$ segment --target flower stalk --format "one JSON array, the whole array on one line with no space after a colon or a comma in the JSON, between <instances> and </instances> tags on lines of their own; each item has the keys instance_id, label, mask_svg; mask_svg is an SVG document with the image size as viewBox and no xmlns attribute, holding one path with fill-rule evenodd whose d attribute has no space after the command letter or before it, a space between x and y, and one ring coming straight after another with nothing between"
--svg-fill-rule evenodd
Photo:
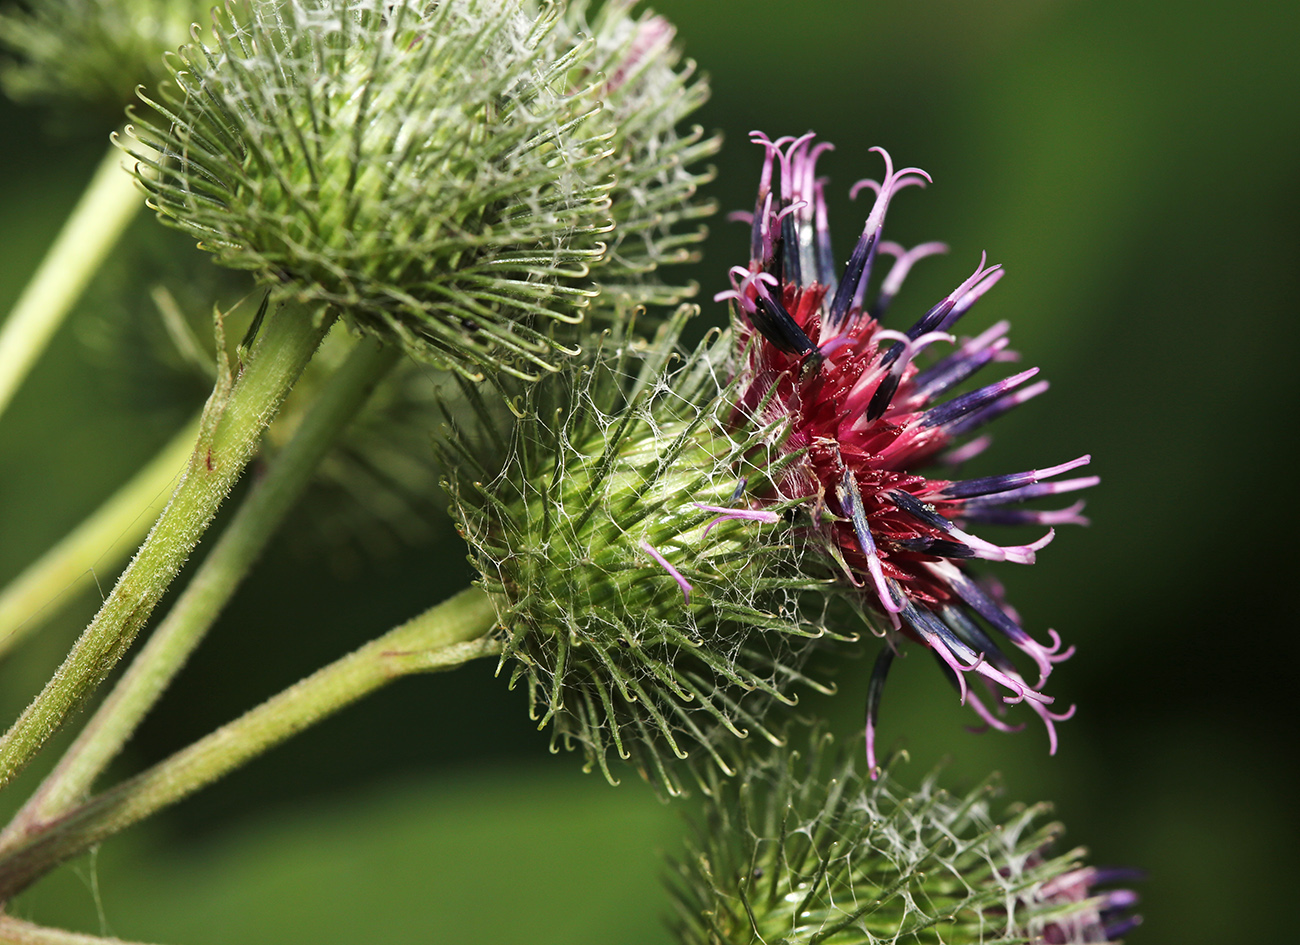
<instances>
[{"instance_id":1,"label":"flower stalk","mask_svg":"<svg viewBox=\"0 0 1300 945\"><path fill-rule=\"evenodd\" d=\"M74 710L98 687L136 637L250 459L262 433L336 317L331 311L301 311L285 304L264 318L260 335L238 379L233 381L228 364L224 365L204 413L201 431L187 470L171 500L137 554L54 676L0 741L0 788L13 779Z\"/></svg>"},{"instance_id":2,"label":"flower stalk","mask_svg":"<svg viewBox=\"0 0 1300 945\"><path fill-rule=\"evenodd\" d=\"M330 715L404 675L452 669L474 659L500 653L500 642L489 635L496 623L495 611L486 594L472 587L386 633L304 679L236 719L142 773L101 794L52 821L34 824L0 848L0 902L7 900L54 867L104 839L178 801Z\"/></svg>"},{"instance_id":3,"label":"flower stalk","mask_svg":"<svg viewBox=\"0 0 1300 945\"><path fill-rule=\"evenodd\" d=\"M197 647L309 483L320 462L345 427L401 356L397 348L383 346L374 340L362 338L263 478L258 481L172 608L57 766L1 835L0 842L30 823L49 819L71 807L89 791L95 779L118 753Z\"/></svg>"},{"instance_id":4,"label":"flower stalk","mask_svg":"<svg viewBox=\"0 0 1300 945\"><path fill-rule=\"evenodd\" d=\"M132 176L122 169L123 156L116 146L110 146L82 196L0 330L0 416L32 367L132 219L145 204Z\"/></svg>"}]
</instances>

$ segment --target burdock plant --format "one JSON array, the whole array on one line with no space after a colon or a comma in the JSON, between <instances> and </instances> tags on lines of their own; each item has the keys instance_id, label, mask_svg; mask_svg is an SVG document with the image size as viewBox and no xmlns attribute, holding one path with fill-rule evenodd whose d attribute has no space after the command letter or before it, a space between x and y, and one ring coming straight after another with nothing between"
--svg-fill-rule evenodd
<instances>
[{"instance_id":1,"label":"burdock plant","mask_svg":"<svg viewBox=\"0 0 1300 945\"><path fill-rule=\"evenodd\" d=\"M528 0L257 0L222 7L167 59L168 79L144 91L119 142L157 217L257 284L243 304L214 318L216 381L170 503L54 677L0 739L0 787L9 786L75 710L87 703L136 639L314 357L261 472L162 618L60 759L0 834L0 905L54 868L394 679L493 657L506 684L524 687L534 721L616 783L624 760L669 795L699 784L721 807L704 849L683 872L683 930L689 941L887 941L887 934L958 941L1108 934L1103 906L1073 856L1053 857L1032 813L997 822L979 795L951 804L928 786L915 802L859 782L851 762L814 761L797 777L786 743L783 714L806 691L832 692L824 663L859 641L853 611L886 640L870 692L867 769L876 775L873 735L880 681L902 636L928 647L989 725L1011 727L967 690L966 677L986 679L1051 723L1063 716L990 637L1001 632L1044 676L1069 653L1035 640L969 559L1029 563L1046 541L1004 547L975 536L972 523L1053 524L1079 520L1077 507L1041 513L1003 506L1092 483L1054 478L1084 460L991 479L938 478L923 470L934 461L960 462L983 446L966 434L1038 391L1019 376L962 394L955 387L1006 353L1003 325L961 342L946 332L998 279L982 266L903 333L878 324L911 264L934 245L907 251L880 240L891 196L923 173L888 169L846 272L834 273L811 138L767 141L749 264L732 269L733 324L686 347L690 287L664 278L659 267L691 258L708 205L695 196L714 140L678 127L706 91L674 49L671 25L628 2L541 4ZM401 459L363 431L385 409L404 437L432 443L478 581L144 771L96 793L96 783L190 656L322 463ZM438 379L436 404L415 408L392 380L396 364ZM58 940L2 914L0 940ZM869 303L871 263L883 252L899 258ZM119 519L69 537L83 551ZM957 343L949 357L923 364L937 343ZM0 624L22 608L0 593Z\"/></svg>"},{"instance_id":2,"label":"burdock plant","mask_svg":"<svg viewBox=\"0 0 1300 945\"><path fill-rule=\"evenodd\" d=\"M7 898L62 858L198 786L334 708L404 672L442 668L500 648L483 636L496 619L477 591L456 597L291 694L298 709L265 708L239 738L225 731L187 755L188 776L172 766L86 803L84 797L200 640L351 417L404 355L476 380L488 372L532 382L583 350L585 309L598 298L606 309L642 285L648 301L674 301L692 290L658 281L659 265L689 258L707 205L694 197L703 173L690 167L716 143L676 127L706 93L677 56L666 21L614 2L591 16L582 1L562 7L511 0L355 4L331 0L264 2L221 9L169 61L170 80L141 95L146 104L123 143L138 181L163 220L191 235L222 264L251 271L262 286L246 307L256 310L241 344L226 343L224 314L217 315L216 383L172 501L57 673L0 741L0 785L10 784L71 713L88 700L131 644L252 455L262 434L326 333L347 331L350 353L334 371L168 614L65 756L0 838L0 900ZM102 524L69 537L89 543L106 530Z\"/></svg>"}]
</instances>

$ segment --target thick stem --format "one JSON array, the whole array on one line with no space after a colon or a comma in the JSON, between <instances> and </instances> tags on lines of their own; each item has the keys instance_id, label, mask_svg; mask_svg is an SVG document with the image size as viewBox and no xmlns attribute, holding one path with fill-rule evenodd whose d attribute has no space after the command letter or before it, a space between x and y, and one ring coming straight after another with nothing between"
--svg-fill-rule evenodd
<instances>
[{"instance_id":1,"label":"thick stem","mask_svg":"<svg viewBox=\"0 0 1300 945\"><path fill-rule=\"evenodd\" d=\"M139 945L113 937L108 938L41 926L6 915L0 915L0 945Z\"/></svg>"},{"instance_id":2,"label":"thick stem","mask_svg":"<svg viewBox=\"0 0 1300 945\"><path fill-rule=\"evenodd\" d=\"M144 196L135 188L134 178L121 167L122 153L111 144L92 180L0 330L0 415L32 366L136 213L144 206Z\"/></svg>"},{"instance_id":3,"label":"thick stem","mask_svg":"<svg viewBox=\"0 0 1300 945\"><path fill-rule=\"evenodd\" d=\"M361 340L298 427L294 435L244 501L165 618L153 632L118 683L49 776L0 837L0 845L12 833L34 821L49 820L79 801L118 752L188 659L278 529L284 517L311 480L321 460L369 396L378 382L397 362L401 350L368 337Z\"/></svg>"},{"instance_id":4,"label":"thick stem","mask_svg":"<svg viewBox=\"0 0 1300 945\"><path fill-rule=\"evenodd\" d=\"M0 902L4 902L56 866L110 836L190 794L310 726L403 675L451 669L476 658L500 653L500 643L488 636L496 621L495 611L485 592L471 587L307 677L256 708L167 759L50 822L30 824L23 836L15 837L0 851Z\"/></svg>"},{"instance_id":5,"label":"thick stem","mask_svg":"<svg viewBox=\"0 0 1300 945\"><path fill-rule=\"evenodd\" d=\"M90 516L0 591L0 658L59 611L59 605L86 583L95 569L113 571L142 540L155 516L148 513L152 504L171 492L192 453L199 428L198 418L181 430L155 457Z\"/></svg>"},{"instance_id":6,"label":"thick stem","mask_svg":"<svg viewBox=\"0 0 1300 945\"><path fill-rule=\"evenodd\" d=\"M334 315L279 306L267 316L243 372L234 384L224 369L206 407L198 444L169 504L99 610L50 681L0 741L0 788L23 770L43 744L103 681L133 640L183 564L252 455L260 437L334 319Z\"/></svg>"}]
</instances>

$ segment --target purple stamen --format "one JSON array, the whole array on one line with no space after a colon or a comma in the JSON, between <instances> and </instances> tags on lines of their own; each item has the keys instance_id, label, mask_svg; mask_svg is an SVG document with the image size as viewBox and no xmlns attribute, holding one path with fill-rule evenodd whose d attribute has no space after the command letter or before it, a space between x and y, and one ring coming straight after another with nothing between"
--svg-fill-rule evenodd
<instances>
[{"instance_id":1,"label":"purple stamen","mask_svg":"<svg viewBox=\"0 0 1300 945\"><path fill-rule=\"evenodd\" d=\"M648 553L658 564L662 566L677 583L682 591L685 605L689 605L692 586L674 566L661 554L646 541L642 539L639 543L640 548Z\"/></svg>"},{"instance_id":2,"label":"purple stamen","mask_svg":"<svg viewBox=\"0 0 1300 945\"><path fill-rule=\"evenodd\" d=\"M953 522L939 514L931 507L913 495L899 490L892 490L885 494L898 508L922 522L946 533L955 540L969 547L975 556L988 560L1030 564L1034 562L1036 552L1047 545L1054 538L1054 531L1050 530L1042 539L1027 545L1013 546L998 546L959 529Z\"/></svg>"},{"instance_id":3,"label":"purple stamen","mask_svg":"<svg viewBox=\"0 0 1300 945\"><path fill-rule=\"evenodd\" d=\"M990 361L995 360L1008 344L1008 340L1004 337L1009 329L1009 321L1000 321L979 335L962 343L954 352L917 374L913 379L916 397L921 400L929 400L965 380Z\"/></svg>"},{"instance_id":4,"label":"purple stamen","mask_svg":"<svg viewBox=\"0 0 1300 945\"><path fill-rule=\"evenodd\" d=\"M845 468L837 492L837 498L845 515L851 520L861 549L867 560L868 567L882 605L887 612L899 613L903 606L895 599L885 581L883 570L861 501L860 491L855 476L850 468Z\"/></svg>"},{"instance_id":5,"label":"purple stamen","mask_svg":"<svg viewBox=\"0 0 1300 945\"><path fill-rule=\"evenodd\" d=\"M1038 373L1039 369L1035 367L1011 376L932 408L923 413L919 419L920 424L924 426L944 426L952 424L971 413L997 400L1007 393ZM953 436L958 435L950 428L949 433Z\"/></svg>"},{"instance_id":6,"label":"purple stamen","mask_svg":"<svg viewBox=\"0 0 1300 945\"><path fill-rule=\"evenodd\" d=\"M947 329L968 312L975 303L1005 276L1005 271L999 267L995 267L976 285L962 296L956 303L949 314L940 325L940 329Z\"/></svg>"},{"instance_id":7,"label":"purple stamen","mask_svg":"<svg viewBox=\"0 0 1300 945\"><path fill-rule=\"evenodd\" d=\"M1061 652L1062 639L1053 629L1048 631L1053 644L1049 647L1038 643L1005 610L974 581L969 578L957 567L947 562L931 562L928 567L935 575L948 584L969 607L1034 660L1040 672L1040 678L1036 687L1041 687L1049 676L1055 663L1062 662L1071 657L1075 651L1073 646Z\"/></svg>"},{"instance_id":8,"label":"purple stamen","mask_svg":"<svg viewBox=\"0 0 1300 945\"><path fill-rule=\"evenodd\" d=\"M838 332L851 311L860 311L861 301L870 272L870 266L883 225L885 215L890 201L897 190L912 183L930 182L929 175L919 168L905 168L895 173L890 155L882 148L870 149L881 154L886 164L886 174L878 188L876 198L858 242L853 251L843 279L838 285L829 309L826 324L831 331Z\"/></svg>"},{"instance_id":9,"label":"purple stamen","mask_svg":"<svg viewBox=\"0 0 1300 945\"><path fill-rule=\"evenodd\" d=\"M815 199L814 222L816 253L816 263L817 281L826 286L829 292L835 292L836 282L834 260L824 192L825 188L825 179L820 178L815 181Z\"/></svg>"},{"instance_id":10,"label":"purple stamen","mask_svg":"<svg viewBox=\"0 0 1300 945\"><path fill-rule=\"evenodd\" d=\"M910 362L923 348L936 341L943 340L950 343L955 341L952 335L937 331L928 333L912 340L903 335L903 352L892 364L888 373L880 382L864 414L865 421L869 423L884 415L891 403L901 381L903 373ZM887 332L880 331L872 339L873 343Z\"/></svg>"},{"instance_id":11,"label":"purple stamen","mask_svg":"<svg viewBox=\"0 0 1300 945\"><path fill-rule=\"evenodd\" d=\"M982 426L1048 390L1050 386L1049 382L1044 380L1000 398L988 406L946 426L946 431L950 437L956 438Z\"/></svg>"},{"instance_id":12,"label":"purple stamen","mask_svg":"<svg viewBox=\"0 0 1300 945\"><path fill-rule=\"evenodd\" d=\"M965 503L965 510L1025 501L1048 495L1053 495L1076 491L1097 485L1100 481L1099 476L1089 476L1056 482L1032 484L1000 493L970 498Z\"/></svg>"},{"instance_id":13,"label":"purple stamen","mask_svg":"<svg viewBox=\"0 0 1300 945\"><path fill-rule=\"evenodd\" d=\"M1105 924L1104 929L1108 941L1116 941L1136 929L1143 921L1141 916L1130 916Z\"/></svg>"},{"instance_id":14,"label":"purple stamen","mask_svg":"<svg viewBox=\"0 0 1300 945\"><path fill-rule=\"evenodd\" d=\"M878 654L871 674L867 696L865 730L866 753L869 773L872 780L877 780L879 772L875 750L875 733L878 720L879 707L884 685L895 655L893 648L886 642Z\"/></svg>"},{"instance_id":15,"label":"purple stamen","mask_svg":"<svg viewBox=\"0 0 1300 945\"><path fill-rule=\"evenodd\" d=\"M1119 910L1130 908L1138 903L1139 897L1137 893L1131 890L1122 889L1106 891L1100 897L1100 910L1105 911Z\"/></svg>"},{"instance_id":16,"label":"purple stamen","mask_svg":"<svg viewBox=\"0 0 1300 945\"><path fill-rule=\"evenodd\" d=\"M908 329L907 334L914 338L931 331L941 328L955 319L950 317L956 306L986 278L1000 269L999 264L986 268L987 254L982 252L980 263L975 272L948 295L929 310L914 324ZM885 354L885 364L889 363L901 353L901 349L896 346ZM967 307L975 301L980 295L974 295ZM996 280L989 283L990 287Z\"/></svg>"},{"instance_id":17,"label":"purple stamen","mask_svg":"<svg viewBox=\"0 0 1300 945\"><path fill-rule=\"evenodd\" d=\"M1085 455L1074 460L1051 467L1018 473L986 477L949 483L940 490L927 496L933 500L967 498L1004 492L1040 481L1090 463L1091 455Z\"/></svg>"},{"instance_id":18,"label":"purple stamen","mask_svg":"<svg viewBox=\"0 0 1300 945\"><path fill-rule=\"evenodd\" d=\"M778 299L768 292L763 280L755 280L756 295L754 299L755 311L749 314L755 326L775 348L792 355L806 355L816 350L810 339Z\"/></svg>"},{"instance_id":19,"label":"purple stamen","mask_svg":"<svg viewBox=\"0 0 1300 945\"><path fill-rule=\"evenodd\" d=\"M1052 698L1034 690L1014 671L1004 672L989 664L983 654L978 654L956 636L953 631L929 611L907 602L900 613L943 661L956 673L962 693L962 702L965 703L964 673L975 672L995 682L1013 694L1003 697L1003 703L1012 704L1027 700L1033 705L1053 702Z\"/></svg>"}]
</instances>

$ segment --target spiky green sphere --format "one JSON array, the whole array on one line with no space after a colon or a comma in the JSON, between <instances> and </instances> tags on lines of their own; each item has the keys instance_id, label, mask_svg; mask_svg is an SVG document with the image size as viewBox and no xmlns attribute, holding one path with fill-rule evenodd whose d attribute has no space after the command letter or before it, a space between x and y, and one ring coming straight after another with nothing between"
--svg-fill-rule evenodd
<instances>
[{"instance_id":1,"label":"spiky green sphere","mask_svg":"<svg viewBox=\"0 0 1300 945\"><path fill-rule=\"evenodd\" d=\"M213 0L33 0L29 4L9 6L0 16L0 45L14 56L0 67L0 83L14 100L56 106L73 111L96 110L116 124L139 84L154 85L166 75L162 56L187 40L191 23L204 17Z\"/></svg>"},{"instance_id":2,"label":"spiky green sphere","mask_svg":"<svg viewBox=\"0 0 1300 945\"><path fill-rule=\"evenodd\" d=\"M651 344L615 339L579 364L516 393L510 405L519 419L509 426L483 402L475 422L449 430L443 442L453 509L506 635L502 666L528 689L535 718L553 726L552 745L577 746L612 780L609 755L630 759L650 779L672 793L681 787L673 762L694 752L725 764L717 748L729 739L751 733L773 739L767 714L774 702L790 703L804 678L800 667L818 640L836 636L826 629L824 582L800 574L796 531L778 510L748 512L742 495L782 470L763 461L772 429L728 431L722 417L730 412L721 369L728 342L706 342L683 362L675 352L684 312Z\"/></svg>"},{"instance_id":3,"label":"spiky green sphere","mask_svg":"<svg viewBox=\"0 0 1300 945\"><path fill-rule=\"evenodd\" d=\"M1037 945L1110 941L1138 922L1124 913L1137 899L1127 890L1100 891L1092 887L1132 871L1104 871L1083 866L1080 848L1058 856L1050 851L1063 828L1046 820L1047 804L996 811L994 787L987 783L963 796L948 795L931 776L916 792L901 788L890 771L874 784L858 774L860 750L835 751L829 736L815 729L797 748L744 752L736 779L714 778L686 857L676 865L670 883L676 904L678 941L685 945L747 945L758 942L787 945L957 945L1031 943Z\"/></svg>"},{"instance_id":4,"label":"spiky green sphere","mask_svg":"<svg viewBox=\"0 0 1300 945\"><path fill-rule=\"evenodd\" d=\"M133 129L141 179L163 220L190 233L224 265L251 270L282 297L338 307L355 325L472 377L490 370L532 379L561 357L590 299L601 291L598 268L612 260L611 275L619 285L681 255L675 224L703 212L691 202L698 177L682 168L712 145L672 130L704 93L676 70L677 57L664 42L643 43L645 29L628 18L625 4L614 4L589 38L578 34L586 2L562 10L524 0L254 0L219 13L173 61L173 83L141 96L149 106ZM620 107L647 116L619 127ZM616 80L607 70L622 63L629 68Z\"/></svg>"}]
</instances>

